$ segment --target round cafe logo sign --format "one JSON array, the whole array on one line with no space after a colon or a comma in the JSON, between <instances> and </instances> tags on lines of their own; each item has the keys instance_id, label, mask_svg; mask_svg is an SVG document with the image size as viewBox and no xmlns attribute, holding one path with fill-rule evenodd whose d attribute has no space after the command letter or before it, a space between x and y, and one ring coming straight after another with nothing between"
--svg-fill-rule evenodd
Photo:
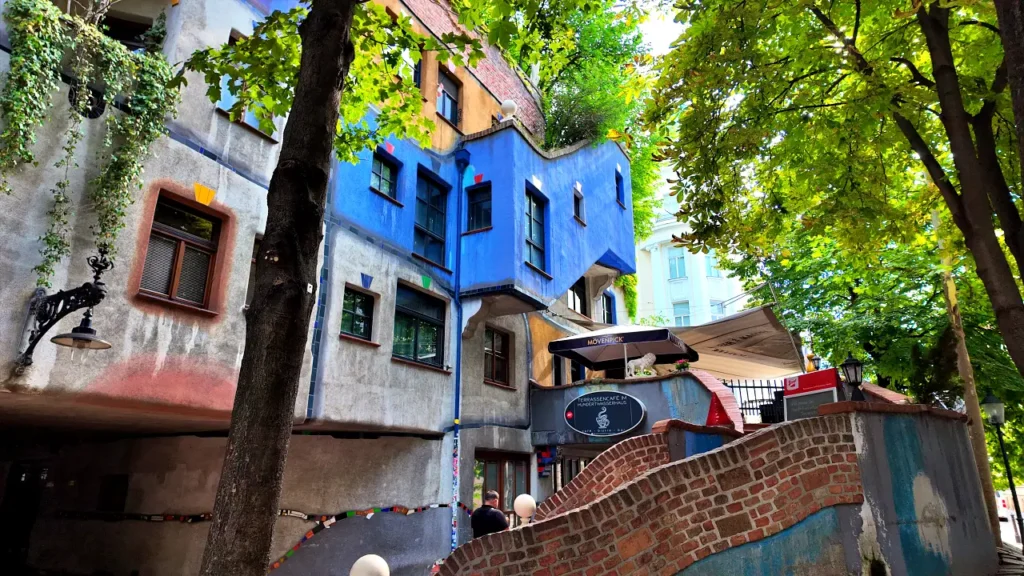
<instances>
[{"instance_id":1,"label":"round cafe logo sign","mask_svg":"<svg viewBox=\"0 0 1024 576\"><path fill-rule=\"evenodd\" d=\"M570 401L565 409L565 421L570 428L584 435L600 437L615 436L630 432L642 422L645 416L645 407L639 400L632 396L616 391L599 391L584 394Z\"/></svg>"}]
</instances>

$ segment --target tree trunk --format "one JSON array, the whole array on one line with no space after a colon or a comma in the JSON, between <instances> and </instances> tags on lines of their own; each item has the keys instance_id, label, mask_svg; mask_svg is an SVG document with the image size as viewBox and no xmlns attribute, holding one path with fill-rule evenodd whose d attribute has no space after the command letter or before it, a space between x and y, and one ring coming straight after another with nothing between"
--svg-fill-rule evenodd
<instances>
[{"instance_id":1,"label":"tree trunk","mask_svg":"<svg viewBox=\"0 0 1024 576\"><path fill-rule=\"evenodd\" d=\"M956 289L951 273L952 261L945 246L945 242L940 236L939 245L944 270L943 277L943 291L952 330L956 339L957 370L964 384L964 399L969 419L969 436L989 519L990 527L997 542L1001 540L1001 534L995 494L988 457L985 434L973 369L971 364L956 293ZM937 211L932 211L933 228L939 231L939 216Z\"/></svg>"},{"instance_id":2,"label":"tree trunk","mask_svg":"<svg viewBox=\"0 0 1024 576\"><path fill-rule=\"evenodd\" d=\"M201 576L261 576L266 573L294 414L294 409L317 281L317 265L333 142L339 113L340 92L354 54L349 35L356 3L352 0L315 0L300 28L303 52L292 109L284 131L281 153L268 190L268 219L257 262L255 295L246 316L246 344L240 370L225 458L201 569Z\"/></svg>"},{"instance_id":3,"label":"tree trunk","mask_svg":"<svg viewBox=\"0 0 1024 576\"><path fill-rule=\"evenodd\" d=\"M965 238L967 246L975 260L977 272L983 283L992 305L998 325L1008 351L1019 372L1024 376L1024 301L1004 252L995 234L993 211L987 191L990 180L985 174L972 137L970 117L965 108L952 53L948 31L949 10L936 3L929 8L922 7L916 14L928 46L941 112L940 117L949 142L955 168L959 177L961 192L959 196L944 193L943 196Z\"/></svg>"},{"instance_id":4,"label":"tree trunk","mask_svg":"<svg viewBox=\"0 0 1024 576\"><path fill-rule=\"evenodd\" d=\"M1021 175L1024 179L1024 0L995 0L995 5L998 18L1011 92L1014 117L1016 121L1016 132L1018 144L1018 154L1021 167Z\"/></svg>"}]
</instances>

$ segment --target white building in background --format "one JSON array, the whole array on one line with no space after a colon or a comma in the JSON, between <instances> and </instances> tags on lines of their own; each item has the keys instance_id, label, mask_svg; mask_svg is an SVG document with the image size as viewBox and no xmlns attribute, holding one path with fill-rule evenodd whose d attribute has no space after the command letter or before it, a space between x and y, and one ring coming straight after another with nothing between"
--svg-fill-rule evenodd
<instances>
[{"instance_id":1,"label":"white building in background","mask_svg":"<svg viewBox=\"0 0 1024 576\"><path fill-rule=\"evenodd\" d=\"M687 225L678 221L675 216L679 205L664 185L658 193L661 202L653 232L650 237L637 243L636 252L638 301L637 306L637 321L659 316L676 326L694 326L714 321L742 310L747 300L740 281L719 268L719 256L713 252L692 254L689 250L674 245L671 238L687 232Z\"/></svg>"}]
</instances>

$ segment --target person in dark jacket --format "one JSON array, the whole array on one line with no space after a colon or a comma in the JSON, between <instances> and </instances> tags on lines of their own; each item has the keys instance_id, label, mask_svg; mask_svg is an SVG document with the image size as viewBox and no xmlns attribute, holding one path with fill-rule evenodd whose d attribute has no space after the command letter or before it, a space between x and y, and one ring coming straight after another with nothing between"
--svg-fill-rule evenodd
<instances>
[{"instance_id":1,"label":"person in dark jacket","mask_svg":"<svg viewBox=\"0 0 1024 576\"><path fill-rule=\"evenodd\" d=\"M478 538L488 534L499 532L508 529L509 525L503 512L497 508L499 496L496 491L491 490L484 493L483 505L472 513L471 518L471 524L473 531L473 537Z\"/></svg>"}]
</instances>

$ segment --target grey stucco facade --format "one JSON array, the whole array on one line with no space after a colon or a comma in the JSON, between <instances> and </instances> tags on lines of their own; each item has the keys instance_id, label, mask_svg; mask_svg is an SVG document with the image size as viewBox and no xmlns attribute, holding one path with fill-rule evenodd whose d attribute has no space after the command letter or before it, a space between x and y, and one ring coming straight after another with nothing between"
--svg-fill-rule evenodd
<instances>
[{"instance_id":1,"label":"grey stucco facade","mask_svg":"<svg viewBox=\"0 0 1024 576\"><path fill-rule=\"evenodd\" d=\"M26 562L37 569L180 576L197 573L209 523L149 522L138 520L63 517L63 512L188 515L212 511L237 378L245 344L245 307L255 243L265 229L267 187L278 157L280 129L270 137L235 121L208 99L203 78L189 72L176 118L167 118L168 135L155 141L117 243L115 267L103 276L108 296L95 310L93 326L113 347L103 351L75 351L50 344L48 338L78 325L80 312L61 320L36 349L33 365L23 373L13 371L13 361L23 347L40 246L52 200L48 191L60 176L55 168L69 112L67 83L54 96L50 119L37 131L37 167L20 167L11 179L14 195L0 197L0 301L0 463L0 502L6 492L9 472L23 465L33 469L40 487L38 515L25 521L31 535ZM492 305L481 297L464 297L462 325L452 271L413 257L409 247L368 231L372 226L329 212L320 254L322 283L314 287L320 305L311 320L294 412L295 424L280 507L321 515L386 506L471 505L479 495L474 466L478 454L505 456L527 463L527 489L539 500L551 493L551 479L538 477L531 431L531 338L527 306ZM342 520L307 543L279 569L281 574L345 574L356 557L369 552L386 555L395 574L420 574L449 551L453 511L459 523L459 542L471 538L464 510L435 508L410 516L388 513ZM159 201L179 202L218 221L220 232L205 306L182 306L152 298L140 289ZM261 11L245 0L123 0L116 5L123 15L144 20L167 13L167 35L163 49L168 61L179 64L196 50L251 33ZM85 192L99 168L96 159L108 115L123 113L108 109L101 118L86 120L71 183L73 205L71 255L57 267L51 291L77 286L91 278L85 259L95 253L90 227L96 222ZM399 285L424 293L444 303L443 355L437 367L395 358L395 307ZM361 340L341 335L345 292L354 289L372 296L374 322L369 338ZM484 337L489 329L508 337L508 382L484 382ZM283 515L276 520L272 558L285 554L313 527L313 522ZM344 202L346 194L367 194L365 183L351 184L334 175L331 202ZM420 150L424 167L440 171L442 151ZM117 510L102 510L112 492L124 489ZM601 150L627 170L621 150ZM460 459L457 494L453 497L454 457ZM523 133L499 135L528 148ZM589 308L601 312L601 292L593 292ZM599 285L606 288L614 275L603 266ZM200 201L199 187L215 191L212 200ZM0 72L8 69L9 52L0 52ZM614 218L629 220L624 206ZM628 231L615 232L620 244ZM0 23L0 43L8 41Z\"/></svg>"}]
</instances>

